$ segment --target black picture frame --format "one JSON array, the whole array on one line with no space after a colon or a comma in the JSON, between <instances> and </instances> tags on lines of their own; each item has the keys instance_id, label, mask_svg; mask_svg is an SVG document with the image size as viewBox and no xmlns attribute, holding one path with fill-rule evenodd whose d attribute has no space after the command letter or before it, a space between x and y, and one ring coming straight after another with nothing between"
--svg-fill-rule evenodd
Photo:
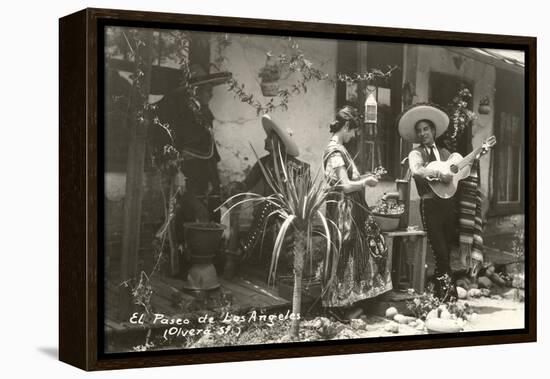
<instances>
[{"instance_id":1,"label":"black picture frame","mask_svg":"<svg viewBox=\"0 0 550 379\"><path fill-rule=\"evenodd\" d=\"M89 8L59 19L59 89L60 139L59 162L60 175L59 290L59 357L61 361L86 370L100 370L204 363L345 354L528 342L535 342L537 337L536 245L536 71L537 40L532 37L483 34L282 21ZM385 42L416 43L462 47L468 46L520 50L525 51L525 146L526 150L524 203L525 207L526 264L525 269L525 328L502 331L492 331L455 335L435 335L366 340L344 340L309 343L286 343L282 344L200 349L184 351L160 351L144 353L123 353L108 355L102 353L103 284L102 227L102 174L103 156L102 114L103 58L100 40L101 29L107 25L173 28L189 28L196 30L357 40L371 40Z\"/></svg>"}]
</instances>

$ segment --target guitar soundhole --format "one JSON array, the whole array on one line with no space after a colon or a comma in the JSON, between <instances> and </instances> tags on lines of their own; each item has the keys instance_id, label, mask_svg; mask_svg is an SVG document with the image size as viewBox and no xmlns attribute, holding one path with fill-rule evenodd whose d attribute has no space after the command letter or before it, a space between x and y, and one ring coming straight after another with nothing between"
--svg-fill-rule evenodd
<instances>
[{"instance_id":1,"label":"guitar soundhole","mask_svg":"<svg viewBox=\"0 0 550 379\"><path fill-rule=\"evenodd\" d=\"M458 173L458 167L455 165L451 165L450 168L451 172L454 174Z\"/></svg>"}]
</instances>

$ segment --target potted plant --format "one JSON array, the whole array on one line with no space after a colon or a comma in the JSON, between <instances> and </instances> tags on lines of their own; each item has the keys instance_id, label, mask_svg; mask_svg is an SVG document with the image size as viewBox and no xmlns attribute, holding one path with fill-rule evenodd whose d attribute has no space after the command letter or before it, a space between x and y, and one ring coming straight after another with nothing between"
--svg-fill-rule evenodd
<instances>
[{"instance_id":1,"label":"potted plant","mask_svg":"<svg viewBox=\"0 0 550 379\"><path fill-rule=\"evenodd\" d=\"M377 204L370 208L373 214L382 231L393 231L398 228L401 216L404 214L405 208L404 203L398 200L399 194L397 193L393 194L385 194Z\"/></svg>"},{"instance_id":2,"label":"potted plant","mask_svg":"<svg viewBox=\"0 0 550 379\"><path fill-rule=\"evenodd\" d=\"M290 252L293 259L293 272L292 311L293 315L300 315L302 298L302 281L305 263L314 255L313 242L313 236L318 233L326 243L324 247L325 254L329 254L331 246L341 246L341 240L333 241L330 234L331 221L327 220L321 209L333 189L317 174L314 179L310 174L293 174L287 170L287 163L280 150L273 154L273 171L267 169L253 149L265 179L273 191L273 195L263 196L252 193L244 193L238 194L226 200L220 207L229 207L224 216L243 204L258 203L269 201L274 209L268 217L276 217L282 222L277 235L272 255L268 281L274 284L285 240L291 240ZM299 335L299 318L294 317L289 332L291 338L296 339ZM321 231L317 230L317 225L321 225Z\"/></svg>"},{"instance_id":3,"label":"potted plant","mask_svg":"<svg viewBox=\"0 0 550 379\"><path fill-rule=\"evenodd\" d=\"M490 101L489 96L485 96L479 101L478 112L479 114L483 114L485 115L490 113L491 109L490 105Z\"/></svg>"},{"instance_id":4,"label":"potted plant","mask_svg":"<svg viewBox=\"0 0 550 379\"><path fill-rule=\"evenodd\" d=\"M261 85L262 94L267 97L273 97L277 95L279 90L279 80L281 76L280 68L278 65L266 63L266 65L261 68L258 75L261 80L260 87Z\"/></svg>"}]
</instances>

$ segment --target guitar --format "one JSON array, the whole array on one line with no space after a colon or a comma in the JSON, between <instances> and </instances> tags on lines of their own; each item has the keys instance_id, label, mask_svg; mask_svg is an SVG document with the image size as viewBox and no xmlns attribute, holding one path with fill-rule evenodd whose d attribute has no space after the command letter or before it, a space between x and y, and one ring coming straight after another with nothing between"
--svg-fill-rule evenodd
<instances>
[{"instance_id":1,"label":"guitar","mask_svg":"<svg viewBox=\"0 0 550 379\"><path fill-rule=\"evenodd\" d=\"M481 146L474 150L465 157L463 157L458 153L451 154L447 161L434 161L429 163L426 168L438 171L444 174L448 174L452 175L452 179L450 182L446 183L437 178L431 177L426 178L434 193L441 198L446 199L450 198L456 193L458 184L459 181L469 176L472 164L474 160L486 154L496 143L496 136L492 136L485 140Z\"/></svg>"}]
</instances>

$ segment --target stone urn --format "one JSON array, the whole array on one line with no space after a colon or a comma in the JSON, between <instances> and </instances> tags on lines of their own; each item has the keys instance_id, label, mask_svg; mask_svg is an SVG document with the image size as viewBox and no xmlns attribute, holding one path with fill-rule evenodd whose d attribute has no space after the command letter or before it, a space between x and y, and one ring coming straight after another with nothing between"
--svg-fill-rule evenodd
<instances>
[{"instance_id":1,"label":"stone urn","mask_svg":"<svg viewBox=\"0 0 550 379\"><path fill-rule=\"evenodd\" d=\"M213 259L220 250L222 234L226 226L218 223L186 223L184 226L184 234L187 247L190 253L191 267L188 272L184 286L185 289L196 291L204 291L216 289L220 286L216 270L213 264Z\"/></svg>"}]
</instances>

